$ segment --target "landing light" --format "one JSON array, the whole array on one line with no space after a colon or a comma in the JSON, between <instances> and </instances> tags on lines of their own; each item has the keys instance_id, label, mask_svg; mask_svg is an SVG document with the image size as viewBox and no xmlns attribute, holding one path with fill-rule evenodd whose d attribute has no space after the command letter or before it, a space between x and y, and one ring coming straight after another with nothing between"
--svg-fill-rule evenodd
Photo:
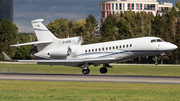
<instances>
[{"instance_id":1,"label":"landing light","mask_svg":"<svg viewBox=\"0 0 180 101\"><path fill-rule=\"evenodd\" d=\"M125 57L119 57L116 59L123 59Z\"/></svg>"}]
</instances>

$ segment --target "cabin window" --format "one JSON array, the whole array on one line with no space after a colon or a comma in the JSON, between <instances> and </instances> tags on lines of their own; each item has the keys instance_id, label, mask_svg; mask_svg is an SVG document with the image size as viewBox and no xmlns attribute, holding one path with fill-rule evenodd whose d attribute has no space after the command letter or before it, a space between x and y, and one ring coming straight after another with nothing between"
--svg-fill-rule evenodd
<instances>
[{"instance_id":1,"label":"cabin window","mask_svg":"<svg viewBox=\"0 0 180 101\"><path fill-rule=\"evenodd\" d=\"M106 50L108 50L108 47L106 47Z\"/></svg>"},{"instance_id":2,"label":"cabin window","mask_svg":"<svg viewBox=\"0 0 180 101\"><path fill-rule=\"evenodd\" d=\"M97 49L94 50L97 52Z\"/></svg>"},{"instance_id":3,"label":"cabin window","mask_svg":"<svg viewBox=\"0 0 180 101\"><path fill-rule=\"evenodd\" d=\"M121 50L121 45L119 46L120 48Z\"/></svg>"},{"instance_id":4,"label":"cabin window","mask_svg":"<svg viewBox=\"0 0 180 101\"><path fill-rule=\"evenodd\" d=\"M128 45L125 46L128 48Z\"/></svg>"},{"instance_id":5,"label":"cabin window","mask_svg":"<svg viewBox=\"0 0 180 101\"><path fill-rule=\"evenodd\" d=\"M109 50L111 50L111 47L109 47Z\"/></svg>"},{"instance_id":6,"label":"cabin window","mask_svg":"<svg viewBox=\"0 0 180 101\"><path fill-rule=\"evenodd\" d=\"M115 49L114 45L113 48L114 49Z\"/></svg>"},{"instance_id":7,"label":"cabin window","mask_svg":"<svg viewBox=\"0 0 180 101\"><path fill-rule=\"evenodd\" d=\"M152 42L150 43L156 43L156 40L154 39L150 41Z\"/></svg>"},{"instance_id":8,"label":"cabin window","mask_svg":"<svg viewBox=\"0 0 180 101\"><path fill-rule=\"evenodd\" d=\"M102 51L104 51L104 48L102 48Z\"/></svg>"},{"instance_id":9,"label":"cabin window","mask_svg":"<svg viewBox=\"0 0 180 101\"><path fill-rule=\"evenodd\" d=\"M101 51L101 48L99 48L99 51Z\"/></svg>"},{"instance_id":10,"label":"cabin window","mask_svg":"<svg viewBox=\"0 0 180 101\"><path fill-rule=\"evenodd\" d=\"M125 48L125 45L123 45L123 48Z\"/></svg>"},{"instance_id":11,"label":"cabin window","mask_svg":"<svg viewBox=\"0 0 180 101\"><path fill-rule=\"evenodd\" d=\"M87 50L85 50L85 53L87 53Z\"/></svg>"},{"instance_id":12,"label":"cabin window","mask_svg":"<svg viewBox=\"0 0 180 101\"><path fill-rule=\"evenodd\" d=\"M118 49L118 46L116 46L116 49Z\"/></svg>"},{"instance_id":13,"label":"cabin window","mask_svg":"<svg viewBox=\"0 0 180 101\"><path fill-rule=\"evenodd\" d=\"M88 51L91 52L91 50Z\"/></svg>"},{"instance_id":14,"label":"cabin window","mask_svg":"<svg viewBox=\"0 0 180 101\"><path fill-rule=\"evenodd\" d=\"M94 49L92 49L92 52L94 52Z\"/></svg>"},{"instance_id":15,"label":"cabin window","mask_svg":"<svg viewBox=\"0 0 180 101\"><path fill-rule=\"evenodd\" d=\"M132 44L130 44L130 47L132 47Z\"/></svg>"}]
</instances>

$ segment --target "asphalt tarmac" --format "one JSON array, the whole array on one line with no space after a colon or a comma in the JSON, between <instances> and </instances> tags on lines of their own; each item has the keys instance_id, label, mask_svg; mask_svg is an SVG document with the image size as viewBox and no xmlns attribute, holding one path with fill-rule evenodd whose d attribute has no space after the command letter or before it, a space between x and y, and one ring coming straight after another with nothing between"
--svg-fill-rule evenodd
<instances>
[{"instance_id":1,"label":"asphalt tarmac","mask_svg":"<svg viewBox=\"0 0 180 101\"><path fill-rule=\"evenodd\" d=\"M74 74L45 74L27 73L0 73L0 80L17 80L34 81L62 81L79 82L110 82L127 83L142 83L159 84L180 84L180 77L164 76L142 76L120 75L92 75Z\"/></svg>"}]
</instances>

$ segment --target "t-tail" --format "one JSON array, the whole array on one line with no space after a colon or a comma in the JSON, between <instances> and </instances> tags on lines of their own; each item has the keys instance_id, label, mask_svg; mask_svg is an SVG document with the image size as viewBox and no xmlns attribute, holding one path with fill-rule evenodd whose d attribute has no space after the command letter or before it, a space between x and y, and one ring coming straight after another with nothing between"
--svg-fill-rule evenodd
<instances>
[{"instance_id":1,"label":"t-tail","mask_svg":"<svg viewBox=\"0 0 180 101\"><path fill-rule=\"evenodd\" d=\"M32 25L34 29L35 33L37 37L38 41L50 41L58 39L57 38L42 24L42 21L45 21L42 19L36 19L38 20L34 20L30 21L32 22Z\"/></svg>"},{"instance_id":2,"label":"t-tail","mask_svg":"<svg viewBox=\"0 0 180 101\"><path fill-rule=\"evenodd\" d=\"M38 41L34 42L25 43L21 44L11 45L12 46L19 46L30 45L34 44L37 48L38 49L38 53L34 54L34 57L44 59L67 59L68 56L73 56L71 55L71 51L73 52L72 48L73 46L77 46L81 45L83 41L82 38L83 37L75 37L60 39L56 38L42 23L43 19L36 19L38 20L33 20L31 21Z\"/></svg>"},{"instance_id":3,"label":"t-tail","mask_svg":"<svg viewBox=\"0 0 180 101\"><path fill-rule=\"evenodd\" d=\"M21 44L11 45L12 46L19 46L30 45L34 44L38 49L38 51L40 51L44 49L46 48L44 47L46 47L51 43L52 43L57 40L59 40L45 27L42 23L42 21L45 21L42 19L36 19L38 20L34 20L30 21L32 22L32 25L33 27L38 41L34 42L25 43Z\"/></svg>"}]
</instances>

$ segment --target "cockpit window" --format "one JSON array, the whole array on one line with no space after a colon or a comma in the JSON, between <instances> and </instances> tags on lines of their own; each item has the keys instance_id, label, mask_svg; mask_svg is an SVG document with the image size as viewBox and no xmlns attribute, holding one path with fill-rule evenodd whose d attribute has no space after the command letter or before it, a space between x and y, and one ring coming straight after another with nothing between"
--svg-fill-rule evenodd
<instances>
[{"instance_id":1,"label":"cockpit window","mask_svg":"<svg viewBox=\"0 0 180 101\"><path fill-rule=\"evenodd\" d=\"M150 43L156 43L156 40L154 39L150 41L152 42Z\"/></svg>"},{"instance_id":2,"label":"cockpit window","mask_svg":"<svg viewBox=\"0 0 180 101\"><path fill-rule=\"evenodd\" d=\"M163 42L163 40L161 39L157 39L157 42Z\"/></svg>"}]
</instances>

